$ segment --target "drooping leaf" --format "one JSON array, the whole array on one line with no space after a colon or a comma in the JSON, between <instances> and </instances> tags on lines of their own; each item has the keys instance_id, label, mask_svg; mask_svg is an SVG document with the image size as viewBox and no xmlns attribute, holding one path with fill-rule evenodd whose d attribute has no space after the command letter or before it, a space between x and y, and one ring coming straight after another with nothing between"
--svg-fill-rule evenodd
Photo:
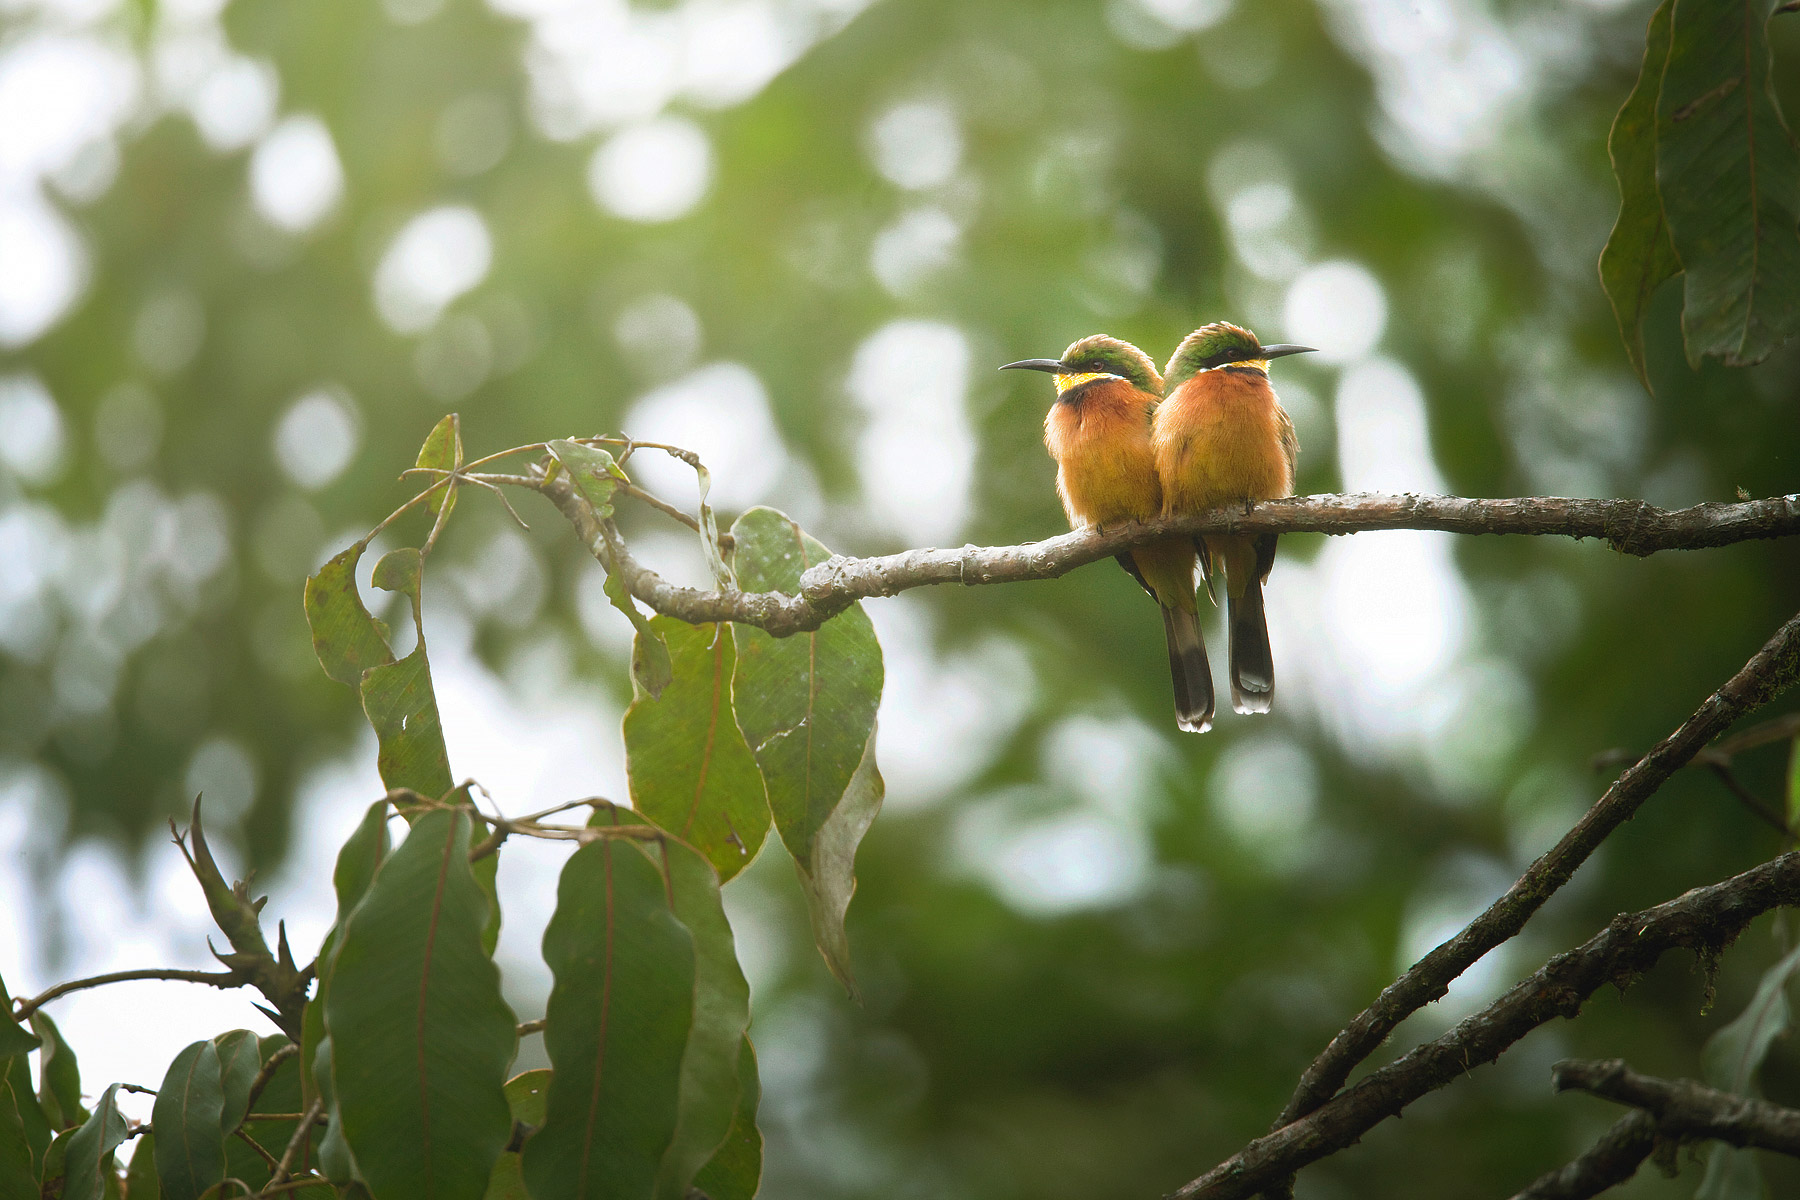
<instances>
[{"instance_id":1,"label":"drooping leaf","mask_svg":"<svg viewBox=\"0 0 1800 1200\"><path fill-rule=\"evenodd\" d=\"M756 1121L760 1097L760 1086L754 1049L747 1037L742 1040L738 1066L739 1092L732 1125L724 1142L694 1180L694 1187L712 1200L753 1200L759 1186L762 1167L762 1138Z\"/></svg>"},{"instance_id":2,"label":"drooping leaf","mask_svg":"<svg viewBox=\"0 0 1800 1200\"><path fill-rule=\"evenodd\" d=\"M408 596L419 638L413 651L402 659L369 669L361 678L361 692L365 713L378 738L378 771L389 790L407 788L431 798L443 797L454 786L432 684L422 621L422 559L417 548L406 547L389 553L378 563L372 579L376 586Z\"/></svg>"},{"instance_id":3,"label":"drooping leaf","mask_svg":"<svg viewBox=\"0 0 1800 1200\"><path fill-rule=\"evenodd\" d=\"M1669 50L1671 14L1675 0L1662 0L1650 19L1644 59L1637 82L1615 118L1608 141L1609 155L1621 195L1621 209L1599 262L1602 285L1610 301L1633 369L1648 389L1642 325L1652 295L1662 283L1680 273L1681 265L1669 236L1656 174L1656 105Z\"/></svg>"},{"instance_id":4,"label":"drooping leaf","mask_svg":"<svg viewBox=\"0 0 1800 1200\"><path fill-rule=\"evenodd\" d=\"M749 987L737 959L734 938L722 904L719 879L709 861L699 850L671 837L657 851L666 872L675 916L688 930L694 945L695 977L692 1022L682 1058L677 1128L657 1176L658 1200L683 1200L696 1174L718 1150L730 1130L737 1105L740 1048L749 1019Z\"/></svg>"},{"instance_id":5,"label":"drooping leaf","mask_svg":"<svg viewBox=\"0 0 1800 1200\"><path fill-rule=\"evenodd\" d=\"M88 1112L80 1103L81 1090L79 1068L75 1054L62 1037L53 1020L40 1009L31 1015L30 1022L34 1031L43 1041L40 1053L38 1100L52 1128L59 1131L83 1123L87 1118Z\"/></svg>"},{"instance_id":6,"label":"drooping leaf","mask_svg":"<svg viewBox=\"0 0 1800 1200\"><path fill-rule=\"evenodd\" d=\"M154 1130L141 1133L136 1141L125 1177L127 1200L161 1200L162 1195L157 1174Z\"/></svg>"},{"instance_id":7,"label":"drooping leaf","mask_svg":"<svg viewBox=\"0 0 1800 1200\"><path fill-rule=\"evenodd\" d=\"M54 1132L33 1089L28 1059L22 1055L0 1060L0 1088L9 1089L31 1158L35 1175L41 1176L46 1154L54 1136Z\"/></svg>"},{"instance_id":8,"label":"drooping leaf","mask_svg":"<svg viewBox=\"0 0 1800 1200\"><path fill-rule=\"evenodd\" d=\"M152 1126L163 1135L157 1158L157 1174L163 1195L170 1200L197 1200L206 1191L223 1180L226 1172L222 1113L224 1104L219 1047L212 1041L199 1041L186 1046L174 1059L159 1086L152 1112Z\"/></svg>"},{"instance_id":9,"label":"drooping leaf","mask_svg":"<svg viewBox=\"0 0 1800 1200\"><path fill-rule=\"evenodd\" d=\"M393 656L374 619L362 603L356 584L355 571L368 542L360 540L330 560L307 580L304 591L304 605L316 654L326 675L353 688L359 688L365 670L393 661Z\"/></svg>"},{"instance_id":10,"label":"drooping leaf","mask_svg":"<svg viewBox=\"0 0 1800 1200\"><path fill-rule=\"evenodd\" d=\"M217 1049L222 1098L221 1132L228 1135L242 1123L250 1105L250 1089L262 1066L261 1048L257 1036L249 1030L233 1030L212 1039Z\"/></svg>"},{"instance_id":11,"label":"drooping leaf","mask_svg":"<svg viewBox=\"0 0 1800 1200\"><path fill-rule=\"evenodd\" d=\"M39 1193L39 1181L36 1158L9 1078L0 1076L0 1196L32 1197Z\"/></svg>"},{"instance_id":12,"label":"drooping leaf","mask_svg":"<svg viewBox=\"0 0 1800 1200\"><path fill-rule=\"evenodd\" d=\"M0 1063L13 1056L25 1054L41 1045L41 1039L19 1024L12 1016L12 1001L3 979L0 977Z\"/></svg>"},{"instance_id":13,"label":"drooping leaf","mask_svg":"<svg viewBox=\"0 0 1800 1200\"><path fill-rule=\"evenodd\" d=\"M1673 245L1684 270L1683 328L1687 358L1696 367L1704 357L1719 357L1732 367L1759 362L1800 327L1800 155L1779 110L1771 84L1771 54L1765 27L1779 0L1676 0L1672 18L1670 48L1657 106L1657 177Z\"/></svg>"},{"instance_id":14,"label":"drooping leaf","mask_svg":"<svg viewBox=\"0 0 1800 1200\"><path fill-rule=\"evenodd\" d=\"M854 849L880 802L880 782L873 763L873 729L883 681L882 655L866 613L854 605L814 631L778 640L751 626L733 626L738 658L733 695L738 722L759 762L775 824L800 871L815 924L815 938L835 975L853 990L841 919L853 888ZM774 509L755 507L733 525L735 571L744 590L798 593L803 571L830 556L827 549ZM839 821L822 849L821 834L847 798L857 809ZM859 769L866 773L854 796L849 791Z\"/></svg>"},{"instance_id":15,"label":"drooping leaf","mask_svg":"<svg viewBox=\"0 0 1800 1200\"><path fill-rule=\"evenodd\" d=\"M673 666L673 678L660 697L637 695L622 722L632 806L650 821L702 850L722 880L729 879L753 858L764 840L770 820L762 775L733 715L731 691L736 656L732 636L724 626L709 624L696 626L658 615L650 625L666 642Z\"/></svg>"},{"instance_id":16,"label":"drooping leaf","mask_svg":"<svg viewBox=\"0 0 1800 1200\"><path fill-rule=\"evenodd\" d=\"M723 589L736 587L736 576L722 552L716 516L708 501L711 483L710 471L697 461L693 464L696 473L699 497L698 502L700 537L703 553L716 586Z\"/></svg>"},{"instance_id":17,"label":"drooping leaf","mask_svg":"<svg viewBox=\"0 0 1800 1200\"><path fill-rule=\"evenodd\" d=\"M797 863L816 943L833 974L854 997L856 993L845 920L856 886L854 863L856 850L878 814L886 790L875 759L875 734L873 729L862 760L843 797L816 837L810 868Z\"/></svg>"},{"instance_id":18,"label":"drooping leaf","mask_svg":"<svg viewBox=\"0 0 1800 1200\"><path fill-rule=\"evenodd\" d=\"M671 911L664 876L643 854L604 838L579 849L567 862L559 882L557 906L543 937L544 958L555 976L546 1011L545 1047L553 1067L545 1123L524 1147L524 1175L534 1200L650 1200L661 1163L675 1135L684 1050L692 1018L696 967L693 939Z\"/></svg>"},{"instance_id":19,"label":"drooping leaf","mask_svg":"<svg viewBox=\"0 0 1800 1200\"><path fill-rule=\"evenodd\" d=\"M1791 1012L1786 993L1788 983L1800 969L1800 948L1794 949L1765 972L1749 1004L1736 1018L1711 1036L1703 1048L1705 1082L1717 1088L1744 1096L1761 1095L1755 1079L1774 1042L1785 1035L1791 1026ZM1697 1200L1758 1200L1766 1194L1765 1182L1753 1150L1737 1149L1721 1143L1711 1149Z\"/></svg>"},{"instance_id":20,"label":"drooping leaf","mask_svg":"<svg viewBox=\"0 0 1800 1200\"><path fill-rule=\"evenodd\" d=\"M612 499L619 482L629 482L627 475L608 451L563 439L548 442L547 448L551 456L564 467L576 488L601 520L609 519L613 514Z\"/></svg>"},{"instance_id":21,"label":"drooping leaf","mask_svg":"<svg viewBox=\"0 0 1800 1200\"><path fill-rule=\"evenodd\" d=\"M64 1153L65 1182L62 1194L63 1200L101 1200L106 1192L106 1179L114 1174L114 1152L128 1133L127 1123L117 1109L115 1101L118 1084L108 1086L96 1104L92 1115L70 1135Z\"/></svg>"},{"instance_id":22,"label":"drooping leaf","mask_svg":"<svg viewBox=\"0 0 1800 1200\"><path fill-rule=\"evenodd\" d=\"M460 469L464 461L459 415L452 412L440 420L422 445L416 463L418 467L451 470ZM454 509L457 485L451 482L425 502L433 517Z\"/></svg>"},{"instance_id":23,"label":"drooping leaf","mask_svg":"<svg viewBox=\"0 0 1800 1200\"><path fill-rule=\"evenodd\" d=\"M337 1111L356 1166L374 1194L479 1200L512 1127L503 1087L516 1042L516 1019L501 997L498 971L480 943L488 908L467 863L470 819L461 812L435 809L417 818L406 840L385 859L339 936L324 1013Z\"/></svg>"}]
</instances>

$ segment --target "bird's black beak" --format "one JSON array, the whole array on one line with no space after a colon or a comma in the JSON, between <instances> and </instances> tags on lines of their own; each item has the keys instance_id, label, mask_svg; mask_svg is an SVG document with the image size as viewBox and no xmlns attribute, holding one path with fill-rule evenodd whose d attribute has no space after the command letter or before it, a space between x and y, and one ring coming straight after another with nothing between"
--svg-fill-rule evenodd
<instances>
[{"instance_id":1,"label":"bird's black beak","mask_svg":"<svg viewBox=\"0 0 1800 1200\"><path fill-rule=\"evenodd\" d=\"M1275 344L1261 347L1261 355L1265 360L1299 353L1316 352L1316 348L1289 344Z\"/></svg>"},{"instance_id":2,"label":"bird's black beak","mask_svg":"<svg viewBox=\"0 0 1800 1200\"><path fill-rule=\"evenodd\" d=\"M998 369L1026 369L1054 373L1065 373L1068 369L1060 360L1044 359L1027 359L1003 365Z\"/></svg>"}]
</instances>

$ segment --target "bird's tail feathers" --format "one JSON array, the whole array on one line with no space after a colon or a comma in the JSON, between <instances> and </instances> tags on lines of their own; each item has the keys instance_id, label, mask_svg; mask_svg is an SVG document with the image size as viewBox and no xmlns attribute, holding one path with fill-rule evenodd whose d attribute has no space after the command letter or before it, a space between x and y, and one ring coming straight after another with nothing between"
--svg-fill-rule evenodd
<instances>
[{"instance_id":1,"label":"bird's tail feathers","mask_svg":"<svg viewBox=\"0 0 1800 1200\"><path fill-rule=\"evenodd\" d=\"M1240 714L1267 713L1271 710L1274 687L1272 656L1268 638L1261 579L1248 580L1241 596L1228 596L1229 666L1234 710Z\"/></svg>"},{"instance_id":2,"label":"bird's tail feathers","mask_svg":"<svg viewBox=\"0 0 1800 1200\"><path fill-rule=\"evenodd\" d=\"M1163 607L1163 611L1178 727L1187 732L1205 732L1210 729L1214 710L1214 696L1211 672L1196 613L1180 607Z\"/></svg>"}]
</instances>

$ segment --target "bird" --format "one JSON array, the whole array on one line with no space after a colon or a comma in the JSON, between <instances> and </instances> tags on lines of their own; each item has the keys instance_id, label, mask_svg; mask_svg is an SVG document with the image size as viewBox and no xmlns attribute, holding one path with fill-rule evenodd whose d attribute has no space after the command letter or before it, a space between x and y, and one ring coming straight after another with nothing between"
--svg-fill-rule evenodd
<instances>
[{"instance_id":1,"label":"bird","mask_svg":"<svg viewBox=\"0 0 1800 1200\"><path fill-rule=\"evenodd\" d=\"M1166 397L1154 411L1151 439L1165 516L1190 515L1231 504L1243 504L1247 513L1256 501L1292 495L1299 447L1293 424L1271 386L1268 369L1274 358L1315 351L1312 347L1284 344L1262 345L1250 330L1227 322L1212 322L1193 331L1182 341L1165 367ZM1277 534L1208 534L1202 538L1207 551L1202 560L1209 590L1212 564L1224 569L1229 637L1229 672L1234 710L1240 714L1269 712L1273 702L1274 676L1262 592L1274 561Z\"/></svg>"},{"instance_id":2,"label":"bird","mask_svg":"<svg viewBox=\"0 0 1800 1200\"><path fill-rule=\"evenodd\" d=\"M1149 356L1132 344L1104 335L1091 335L1071 344L1060 359L1030 359L1003 365L1002 370L1029 369L1053 374L1057 395L1045 419L1045 444L1057 467L1056 486L1072 528L1106 528L1156 518L1164 508L1151 443L1151 417L1162 395L1162 379ZM1214 707L1212 678L1199 628L1196 595L1197 546L1193 539L1172 537L1116 555L1118 561L1159 604L1164 619L1178 728L1201 733L1210 728Z\"/></svg>"}]
</instances>

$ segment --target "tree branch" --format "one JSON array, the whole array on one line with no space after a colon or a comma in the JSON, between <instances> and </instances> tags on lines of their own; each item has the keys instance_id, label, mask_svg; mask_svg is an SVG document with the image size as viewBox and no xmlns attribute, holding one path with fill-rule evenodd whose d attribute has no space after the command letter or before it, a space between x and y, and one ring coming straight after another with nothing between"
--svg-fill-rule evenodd
<instances>
[{"instance_id":1,"label":"tree branch","mask_svg":"<svg viewBox=\"0 0 1800 1200\"><path fill-rule=\"evenodd\" d=\"M1352 1145L1372 1128L1422 1096L1491 1061L1533 1029L1558 1016L1574 1018L1589 995L1608 983L1623 987L1651 968L1665 952L1679 947L1716 955L1756 917L1776 907L1800 904L1800 853L1789 853L1718 884L1694 889L1655 908L1615 917L1605 930L1576 950L1560 954L1480 1012L1361 1079L1310 1114L1250 1143L1238 1154L1172 1194L1173 1200L1238 1200L1278 1183L1301 1167Z\"/></svg>"},{"instance_id":2,"label":"tree branch","mask_svg":"<svg viewBox=\"0 0 1800 1200\"><path fill-rule=\"evenodd\" d=\"M1514 1196L1511 1200L1586 1200L1630 1179L1646 1157L1650 1156L1657 1146L1657 1122L1644 1111L1633 1111L1618 1121L1587 1150L1564 1166L1545 1174Z\"/></svg>"},{"instance_id":3,"label":"tree branch","mask_svg":"<svg viewBox=\"0 0 1800 1200\"><path fill-rule=\"evenodd\" d=\"M236 971L214 972L179 969L147 968L116 972L59 983L32 999L21 1001L12 1016L21 1024L34 1012L45 1004L69 993L112 983L147 980L181 981L206 984L223 989L231 989L249 985L249 981Z\"/></svg>"},{"instance_id":4,"label":"tree branch","mask_svg":"<svg viewBox=\"0 0 1800 1200\"><path fill-rule=\"evenodd\" d=\"M1767 702L1793 682L1800 669L1800 618L1799 614L1781 627L1756 655L1685 722L1624 772L1559 843L1531 864L1509 890L1454 937L1433 950L1382 992L1375 1002L1351 1021L1307 1068L1275 1127L1284 1127L1320 1105L1340 1089L1355 1066L1368 1057L1407 1016L1444 995L1450 983L1491 950L1517 934L1528 920L1574 873L1610 833L1626 820L1672 775L1740 717Z\"/></svg>"},{"instance_id":5,"label":"tree branch","mask_svg":"<svg viewBox=\"0 0 1800 1200\"><path fill-rule=\"evenodd\" d=\"M1681 510L1661 510L1641 501L1552 498L1489 499L1385 494L1328 495L1261 501L1249 512L1236 508L1097 531L1085 529L1018 546L917 549L871 558L832 557L804 572L800 595L703 590L675 586L632 559L611 520L601 520L563 471L534 485L559 508L600 562L619 576L634 597L657 612L693 623L730 621L757 626L778 637L812 630L856 601L938 583L993 584L1059 577L1079 567L1172 534L1294 532L1339 534L1388 529L1436 530L1465 534L1518 534L1603 538L1617 550L1643 557L1662 549L1696 549L1800 534L1800 494L1748 502L1704 504Z\"/></svg>"}]
</instances>

